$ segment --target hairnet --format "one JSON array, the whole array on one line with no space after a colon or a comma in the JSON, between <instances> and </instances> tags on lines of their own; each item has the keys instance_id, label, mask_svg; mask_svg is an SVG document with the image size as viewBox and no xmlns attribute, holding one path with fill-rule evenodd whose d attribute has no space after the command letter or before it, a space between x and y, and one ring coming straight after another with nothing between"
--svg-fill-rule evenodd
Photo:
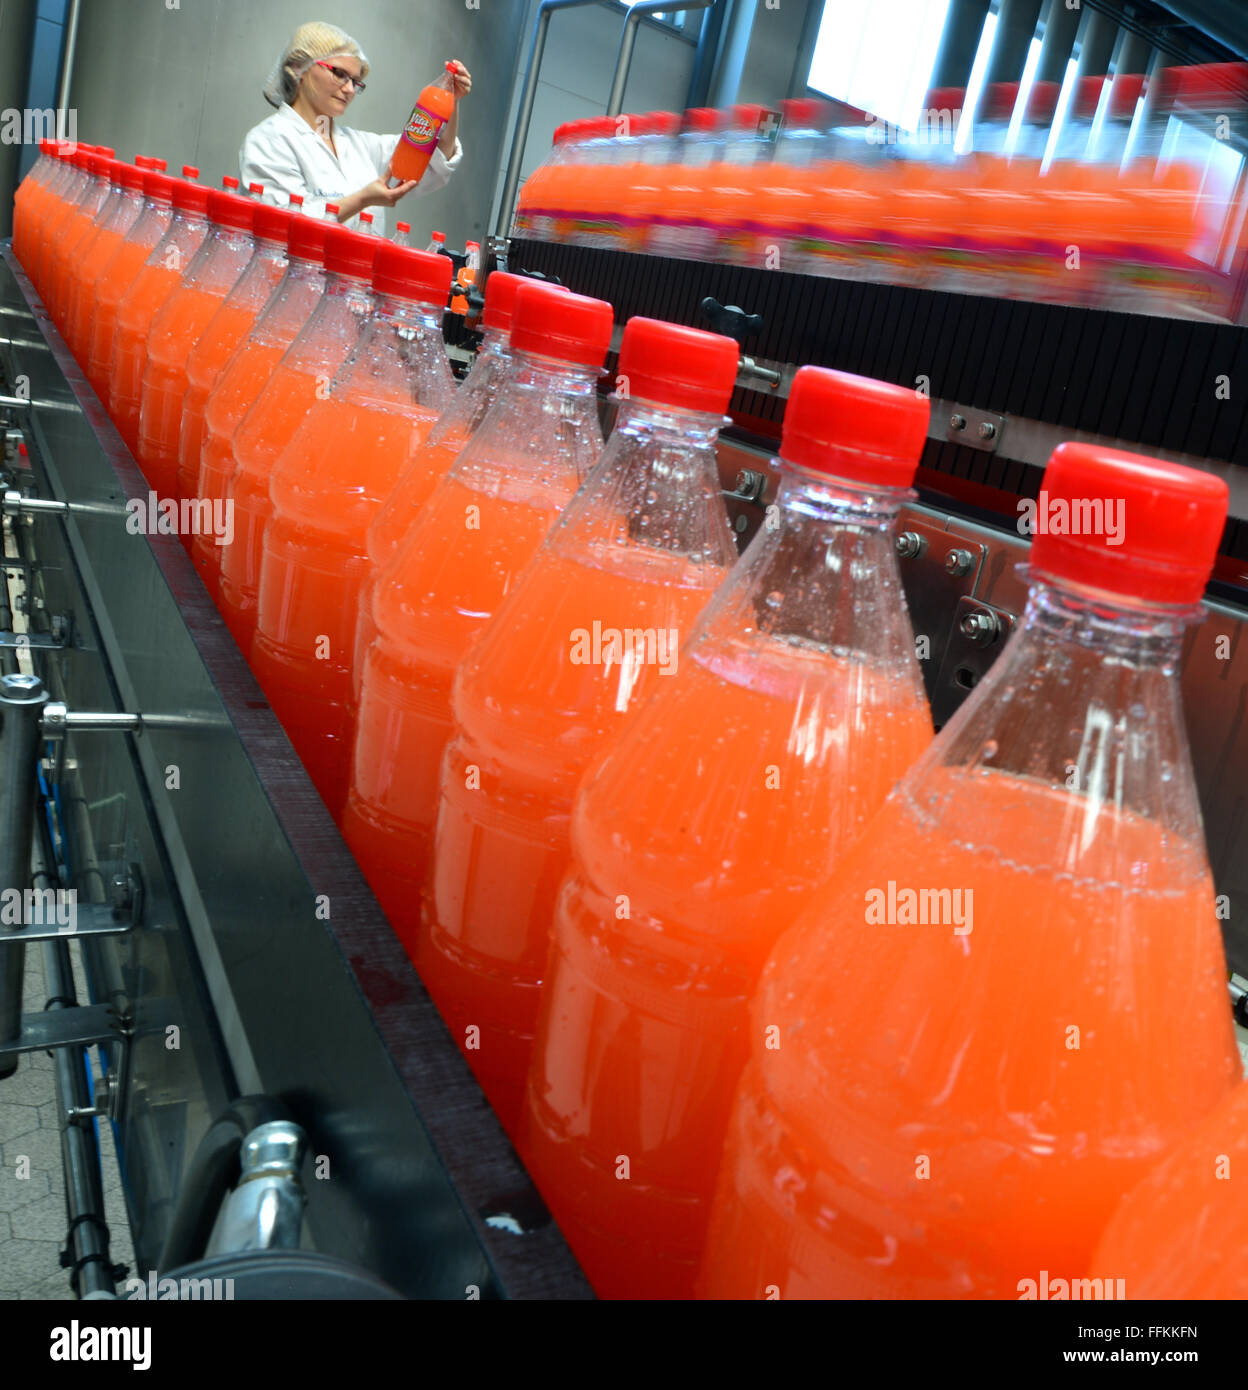
<instances>
[{"instance_id":1,"label":"hairnet","mask_svg":"<svg viewBox=\"0 0 1248 1390\"><path fill-rule=\"evenodd\" d=\"M369 64L357 42L337 26L321 22L309 22L298 28L280 54L263 88L263 94L268 102L275 107L294 101L301 78L315 62L337 56L352 56L358 58L362 67L361 77L367 77Z\"/></svg>"}]
</instances>

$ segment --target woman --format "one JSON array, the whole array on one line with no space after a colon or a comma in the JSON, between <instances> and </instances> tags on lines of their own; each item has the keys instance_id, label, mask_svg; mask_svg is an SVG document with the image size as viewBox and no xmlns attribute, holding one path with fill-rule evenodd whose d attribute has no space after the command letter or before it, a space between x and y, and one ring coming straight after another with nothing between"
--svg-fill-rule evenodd
<instances>
[{"instance_id":1,"label":"woman","mask_svg":"<svg viewBox=\"0 0 1248 1390\"><path fill-rule=\"evenodd\" d=\"M282 53L265 86L263 95L278 112L249 131L240 150L240 175L244 188L254 181L264 185L264 199L285 206L293 193L303 196L303 213L321 217L328 202L338 203L338 221L356 226L359 212L375 208L373 232L386 235L386 212L409 192L431 193L445 186L463 156L457 136L458 107L444 126L429 164L421 180L392 183L388 165L399 135L378 135L337 124L368 74L369 65L357 42L335 26L314 22L299 27ZM462 63L456 62L455 94L458 99L471 90L471 77Z\"/></svg>"}]
</instances>

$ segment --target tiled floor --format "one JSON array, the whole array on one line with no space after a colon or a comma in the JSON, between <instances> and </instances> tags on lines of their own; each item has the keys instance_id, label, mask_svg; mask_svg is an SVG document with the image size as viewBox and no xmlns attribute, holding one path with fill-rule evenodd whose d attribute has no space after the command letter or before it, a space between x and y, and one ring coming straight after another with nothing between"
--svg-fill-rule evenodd
<instances>
[{"instance_id":1,"label":"tiled floor","mask_svg":"<svg viewBox=\"0 0 1248 1390\"><path fill-rule=\"evenodd\" d=\"M53 1063L47 1052L24 1054L17 1074L0 1082L0 1300L24 1299L53 1300L73 1298L68 1271L60 1267L59 1252L64 1245L67 1226L59 1124L57 1120ZM106 1216L111 1232L111 1257L133 1268L134 1259L110 1124L96 1122L102 1151ZM42 965L42 947L32 946L26 953L24 1012L40 1011L47 998ZM19 1157L29 1157L29 1177L16 1177ZM76 968L79 998L85 998L84 982Z\"/></svg>"}]
</instances>

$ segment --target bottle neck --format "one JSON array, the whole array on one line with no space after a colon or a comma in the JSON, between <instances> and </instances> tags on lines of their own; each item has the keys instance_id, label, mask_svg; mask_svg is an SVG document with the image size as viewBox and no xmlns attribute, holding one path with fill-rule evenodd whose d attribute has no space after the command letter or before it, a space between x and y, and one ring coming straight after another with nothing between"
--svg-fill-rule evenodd
<instances>
[{"instance_id":1,"label":"bottle neck","mask_svg":"<svg viewBox=\"0 0 1248 1390\"><path fill-rule=\"evenodd\" d=\"M909 489L868 484L806 468L785 459L776 459L783 473L776 500L780 512L797 520L804 517L821 523L841 524L883 533L890 529L902 505L914 496Z\"/></svg>"},{"instance_id":2,"label":"bottle neck","mask_svg":"<svg viewBox=\"0 0 1248 1390\"><path fill-rule=\"evenodd\" d=\"M1074 585L1033 578L1019 636L1050 649L1065 647L1073 651L1093 651L1110 660L1124 660L1176 676L1184 631L1190 622L1200 616L1200 610L1158 608L1085 591Z\"/></svg>"},{"instance_id":3,"label":"bottle neck","mask_svg":"<svg viewBox=\"0 0 1248 1390\"><path fill-rule=\"evenodd\" d=\"M389 293L374 292L376 299L375 313L379 321L398 330L408 330L412 333L435 333L441 336L442 324L441 310L424 302Z\"/></svg>"},{"instance_id":4,"label":"bottle neck","mask_svg":"<svg viewBox=\"0 0 1248 1390\"><path fill-rule=\"evenodd\" d=\"M629 435L644 436L660 446L706 447L714 445L724 418L721 414L686 410L637 398L620 401L614 432Z\"/></svg>"},{"instance_id":5,"label":"bottle neck","mask_svg":"<svg viewBox=\"0 0 1248 1390\"><path fill-rule=\"evenodd\" d=\"M510 335L508 330L498 327L489 327L484 330L483 337L477 351L478 359L483 356L501 358L510 354Z\"/></svg>"},{"instance_id":6,"label":"bottle neck","mask_svg":"<svg viewBox=\"0 0 1248 1390\"><path fill-rule=\"evenodd\" d=\"M510 382L519 387L529 387L572 398L587 398L596 396L599 367L575 363L526 351L513 351Z\"/></svg>"}]
</instances>

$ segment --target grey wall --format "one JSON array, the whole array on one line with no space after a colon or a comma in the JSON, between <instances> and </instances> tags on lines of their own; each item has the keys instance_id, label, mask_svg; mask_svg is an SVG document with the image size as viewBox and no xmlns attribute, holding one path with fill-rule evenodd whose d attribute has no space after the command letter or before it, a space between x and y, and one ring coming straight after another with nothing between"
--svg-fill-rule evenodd
<instances>
[{"instance_id":1,"label":"grey wall","mask_svg":"<svg viewBox=\"0 0 1248 1390\"><path fill-rule=\"evenodd\" d=\"M793 84L794 67L809 11L815 11L812 22L822 13L823 0L783 0L773 9L768 9L764 0L758 0L755 9L754 20L736 94L731 101L772 105L791 94L805 94L807 72L802 72L799 84ZM808 72L810 56L808 52L806 66Z\"/></svg>"},{"instance_id":2,"label":"grey wall","mask_svg":"<svg viewBox=\"0 0 1248 1390\"><path fill-rule=\"evenodd\" d=\"M480 0L480 8L470 8L466 0L352 0L352 4L313 5L306 0L89 0L82 7L70 103L77 108L79 139L112 146L126 159L140 152L165 158L173 171L186 162L199 166L204 182L218 183L223 173L238 173L238 149L247 130L273 113L260 92L271 66L295 26L319 15L341 25L358 41L372 64L366 93L352 101L348 124L381 132L400 130L421 87L438 74L443 58L460 58L473 74L473 94L461 106L460 133L466 158L446 191L424 198L409 197L390 218L410 220L417 245L437 226L454 246L483 233L507 134L504 126L525 5L522 0Z\"/></svg>"},{"instance_id":3,"label":"grey wall","mask_svg":"<svg viewBox=\"0 0 1248 1390\"><path fill-rule=\"evenodd\" d=\"M555 127L567 121L605 113L626 13L619 5L603 4L553 13L522 164L522 177L527 177L549 152ZM683 110L694 66L695 46L691 41L643 22L638 34L623 104L623 111ZM501 192L503 174L517 115L539 0L526 0L518 64L507 116L506 133L495 188L495 208Z\"/></svg>"},{"instance_id":4,"label":"grey wall","mask_svg":"<svg viewBox=\"0 0 1248 1390\"><path fill-rule=\"evenodd\" d=\"M26 103L29 53L36 12L36 0L0 0L0 109L22 109ZM0 143L0 238L9 237L11 230L12 201L18 178L18 167L22 152L21 146Z\"/></svg>"}]
</instances>

